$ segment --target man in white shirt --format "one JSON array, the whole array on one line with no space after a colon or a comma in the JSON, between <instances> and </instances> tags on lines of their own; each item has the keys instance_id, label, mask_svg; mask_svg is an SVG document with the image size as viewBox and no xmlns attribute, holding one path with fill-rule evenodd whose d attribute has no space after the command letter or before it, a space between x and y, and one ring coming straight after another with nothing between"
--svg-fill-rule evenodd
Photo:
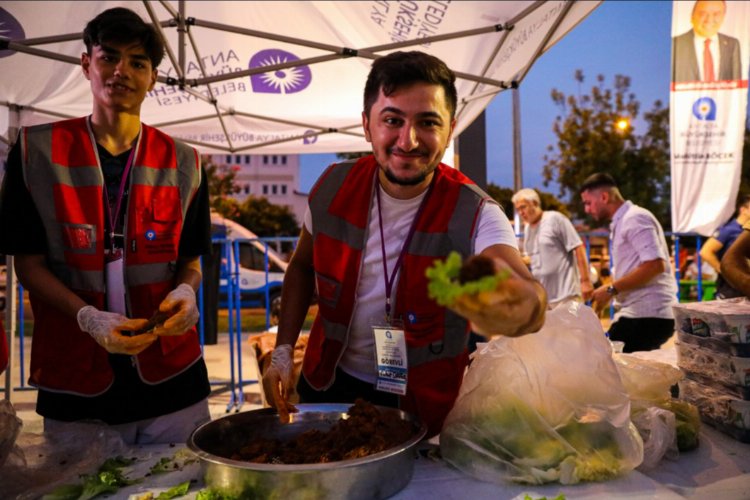
<instances>
[{"instance_id":1,"label":"man in white shirt","mask_svg":"<svg viewBox=\"0 0 750 500\"><path fill-rule=\"evenodd\" d=\"M525 224L523 247L532 275L541 282L547 293L549 304L553 305L567 299L589 300L593 291L593 286L589 275L588 262L584 245L570 220L558 211L542 210L539 195L534 189L524 188L513 195L512 201L517 212Z\"/></svg>"},{"instance_id":2,"label":"man in white shirt","mask_svg":"<svg viewBox=\"0 0 750 500\"><path fill-rule=\"evenodd\" d=\"M586 213L598 221L610 220L610 238L612 242L611 268L612 272L611 285L598 287L591 296L596 306L604 306L614 298L618 310L609 329L609 339L625 342L624 352L640 351L657 349L674 334L674 320L672 305L676 304L676 284L671 272L669 251L662 227L651 212L623 199L613 178L606 173L596 173L586 179L581 188L581 196Z\"/></svg>"},{"instance_id":3,"label":"man in white shirt","mask_svg":"<svg viewBox=\"0 0 750 500\"><path fill-rule=\"evenodd\" d=\"M318 313L309 337L298 388L301 402L349 402L362 398L379 405L399 407L416 415L428 428L429 435L437 434L457 395L468 358L469 323L483 325L482 333L515 336L537 331L543 323L547 295L522 262L511 225L496 203L460 172L440 162L454 132L457 101L454 75L444 62L423 52L395 52L374 61L364 92L363 126L366 138L372 145L374 154L328 167L313 187L302 233L284 280L279 330L271 366L266 374L282 419L289 407L284 396L292 383L290 357L315 289L318 295ZM498 285L504 292L500 301L475 313L445 309L427 296L426 269L455 249L465 258L478 254L488 258L496 273L506 269L510 277ZM377 355L382 347L389 355Z\"/></svg>"}]
</instances>

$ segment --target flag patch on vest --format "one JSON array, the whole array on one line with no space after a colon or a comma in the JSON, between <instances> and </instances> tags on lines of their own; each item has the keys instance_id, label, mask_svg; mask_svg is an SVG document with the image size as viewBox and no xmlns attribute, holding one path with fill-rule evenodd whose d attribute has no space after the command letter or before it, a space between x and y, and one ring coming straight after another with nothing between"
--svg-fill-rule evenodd
<instances>
[{"instance_id":1,"label":"flag patch on vest","mask_svg":"<svg viewBox=\"0 0 750 500\"><path fill-rule=\"evenodd\" d=\"M75 250L84 250L93 248L95 243L94 226L90 225L68 224L63 226L63 237L65 246L70 249Z\"/></svg>"}]
</instances>

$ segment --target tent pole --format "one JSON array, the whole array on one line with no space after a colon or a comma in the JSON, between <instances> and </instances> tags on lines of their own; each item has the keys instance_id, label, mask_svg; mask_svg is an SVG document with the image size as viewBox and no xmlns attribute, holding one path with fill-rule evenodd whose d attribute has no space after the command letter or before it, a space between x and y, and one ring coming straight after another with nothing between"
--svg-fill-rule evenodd
<instances>
[{"instance_id":1,"label":"tent pole","mask_svg":"<svg viewBox=\"0 0 750 500\"><path fill-rule=\"evenodd\" d=\"M185 20L185 0L179 0L178 32L178 62L182 74L186 76L185 65L186 61L185 40L185 35L187 27Z\"/></svg>"},{"instance_id":2,"label":"tent pole","mask_svg":"<svg viewBox=\"0 0 750 500\"><path fill-rule=\"evenodd\" d=\"M521 141L521 128L520 105L520 92L518 87L511 89L512 94L513 132L513 155L514 191L518 191L523 187L522 170Z\"/></svg>"},{"instance_id":3,"label":"tent pole","mask_svg":"<svg viewBox=\"0 0 750 500\"><path fill-rule=\"evenodd\" d=\"M513 133L513 165L514 193L523 188L522 169L521 142L520 94L519 87L511 88L512 96L512 111ZM516 235L521 234L521 222L518 214L514 212L514 221Z\"/></svg>"},{"instance_id":4,"label":"tent pole","mask_svg":"<svg viewBox=\"0 0 750 500\"><path fill-rule=\"evenodd\" d=\"M7 255L5 259L6 263L6 288L5 293L6 305L4 323L6 327L6 332L8 347L8 361L5 376L5 399L12 402L13 387L12 382L12 374L15 368L14 348L17 319L16 292L17 279L14 270L13 255ZM11 144L15 144L19 128L21 107L16 105L11 105L9 108L9 117L8 138Z\"/></svg>"}]
</instances>

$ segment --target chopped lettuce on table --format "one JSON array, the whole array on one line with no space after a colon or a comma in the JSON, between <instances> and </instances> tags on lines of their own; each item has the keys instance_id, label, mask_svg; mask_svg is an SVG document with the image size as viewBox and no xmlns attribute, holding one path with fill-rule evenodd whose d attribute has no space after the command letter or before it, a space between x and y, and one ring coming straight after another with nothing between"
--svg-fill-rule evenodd
<instances>
[{"instance_id":1,"label":"chopped lettuce on table","mask_svg":"<svg viewBox=\"0 0 750 500\"><path fill-rule=\"evenodd\" d=\"M149 470L149 474L160 474L167 473L183 469L185 466L198 461L197 457L187 449L184 448L177 451L174 455L160 458Z\"/></svg>"},{"instance_id":2,"label":"chopped lettuce on table","mask_svg":"<svg viewBox=\"0 0 750 500\"><path fill-rule=\"evenodd\" d=\"M428 296L444 307L453 305L458 297L465 295L472 295L482 292L495 290L498 283L504 280L509 276L508 272L494 274L485 276L463 283L459 279L462 266L462 259L459 253L452 251L444 261L435 261L432 267L428 268L425 274L429 278L428 289Z\"/></svg>"},{"instance_id":3,"label":"chopped lettuce on table","mask_svg":"<svg viewBox=\"0 0 750 500\"><path fill-rule=\"evenodd\" d=\"M123 487L140 482L140 480L131 480L123 474L122 469L132 464L135 459L118 457L108 459L103 463L95 474L83 475L81 483L68 485L62 485L49 494L42 496L43 500L88 500L106 493L114 493Z\"/></svg>"}]
</instances>

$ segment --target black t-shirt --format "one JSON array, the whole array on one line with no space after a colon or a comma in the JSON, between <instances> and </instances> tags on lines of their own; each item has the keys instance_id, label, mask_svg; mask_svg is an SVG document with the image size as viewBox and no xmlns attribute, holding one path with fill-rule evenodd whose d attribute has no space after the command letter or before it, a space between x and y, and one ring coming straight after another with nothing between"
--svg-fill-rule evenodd
<instances>
[{"instance_id":1,"label":"black t-shirt","mask_svg":"<svg viewBox=\"0 0 750 500\"><path fill-rule=\"evenodd\" d=\"M210 388L205 361L201 358L182 373L164 382L154 385L144 383L138 374L134 359L126 355L110 354L109 359L115 375L113 385L102 395L89 397L39 390L37 401L37 413L45 417L63 421L88 420L100 420L112 425L156 417L180 410L198 402L208 396ZM43 224L32 198L23 180L20 146L17 142L10 151L0 199L0 254L46 254L47 242ZM187 212L179 245L179 256L192 257L209 253L211 248L210 223L206 178L203 174L201 185ZM99 153L110 199L119 193L119 179L129 156L129 151L115 157L99 146ZM126 197L122 203L126 206Z\"/></svg>"}]
</instances>

